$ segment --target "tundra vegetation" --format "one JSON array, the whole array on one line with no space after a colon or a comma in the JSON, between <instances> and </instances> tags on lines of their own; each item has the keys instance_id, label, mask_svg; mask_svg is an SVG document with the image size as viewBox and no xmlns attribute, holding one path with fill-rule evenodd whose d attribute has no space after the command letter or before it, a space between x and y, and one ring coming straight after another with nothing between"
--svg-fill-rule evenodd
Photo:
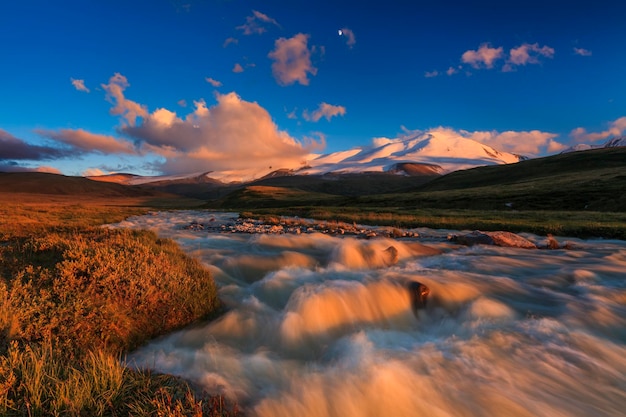
<instances>
[{"instance_id":1,"label":"tundra vegetation","mask_svg":"<svg viewBox=\"0 0 626 417\"><path fill-rule=\"evenodd\" d=\"M221 312L216 287L209 273L196 261L188 257L172 242L147 231L113 230L99 227L156 208L193 208L204 203L204 208L243 211L242 217L254 217L277 223L295 220L283 216L296 216L349 224L357 223L404 228L482 229L582 237L626 238L626 147L560 155L501 166L485 167L455 172L442 177L414 178L372 174L333 178L279 177L213 189L204 184L183 184L184 188L129 187L49 174L0 174L0 416L231 416L241 414L236 405L226 404L223 398L199 391L188 382L172 376L134 370L122 365L123 354L158 336L203 319L210 319ZM202 196L204 202L162 195L175 190L188 197Z\"/></svg>"},{"instance_id":2,"label":"tundra vegetation","mask_svg":"<svg viewBox=\"0 0 626 417\"><path fill-rule=\"evenodd\" d=\"M119 221L128 216L148 212L145 208L73 202L57 197L53 203L20 202L20 194L12 194L14 198L4 195L0 211L0 416L230 416L239 414L236 405L226 404L223 398L200 392L187 382L172 376L134 370L122 365L123 354L155 337L202 319L206 319L219 314L220 306L215 284L210 274L200 263L184 254L173 241L158 238L153 232L101 228L101 224Z\"/></svg>"}]
</instances>

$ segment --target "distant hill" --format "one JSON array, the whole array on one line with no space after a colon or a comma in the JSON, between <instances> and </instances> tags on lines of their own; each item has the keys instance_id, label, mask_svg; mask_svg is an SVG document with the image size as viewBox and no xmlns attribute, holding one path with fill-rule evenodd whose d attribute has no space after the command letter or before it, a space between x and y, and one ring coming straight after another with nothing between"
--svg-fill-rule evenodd
<instances>
[{"instance_id":1,"label":"distant hill","mask_svg":"<svg viewBox=\"0 0 626 417\"><path fill-rule=\"evenodd\" d=\"M162 195L163 193L112 183L93 181L83 177L66 176L57 174L32 172L26 172L8 173L0 172L0 192L5 193L17 193L46 194L53 195L103 197L144 197Z\"/></svg>"},{"instance_id":2,"label":"distant hill","mask_svg":"<svg viewBox=\"0 0 626 417\"><path fill-rule=\"evenodd\" d=\"M350 191L347 181L340 187L329 182L320 183L318 178L307 186L307 177L285 177L280 181L258 182L275 187L271 189L259 189L249 192L249 187L240 187L224 197L210 202L209 206L218 208L281 207L330 205L340 206L369 207L444 208L490 210L565 210L626 211L626 147L614 147L577 152L527 160L512 164L487 166L453 172L443 176L423 177L405 177L401 185L391 180L392 175L380 176L380 182L376 183L362 174L355 174L350 181L372 192L356 194ZM344 187L344 192L336 193Z\"/></svg>"}]
</instances>

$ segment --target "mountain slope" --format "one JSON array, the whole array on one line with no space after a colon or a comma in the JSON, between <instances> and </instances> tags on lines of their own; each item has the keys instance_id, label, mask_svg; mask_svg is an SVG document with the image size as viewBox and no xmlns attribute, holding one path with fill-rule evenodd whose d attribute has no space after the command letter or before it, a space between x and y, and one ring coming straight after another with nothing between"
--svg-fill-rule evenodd
<instances>
[{"instance_id":1,"label":"mountain slope","mask_svg":"<svg viewBox=\"0 0 626 417\"><path fill-rule=\"evenodd\" d=\"M154 196L162 194L154 191L140 189L115 183L94 181L81 177L73 177L56 174L31 172L13 173L6 173L0 172L0 192L7 193L23 193L57 195L71 196L112 197L139 197Z\"/></svg>"},{"instance_id":2,"label":"mountain slope","mask_svg":"<svg viewBox=\"0 0 626 417\"><path fill-rule=\"evenodd\" d=\"M478 166L519 162L522 158L513 154L499 151L476 141L444 131L436 131L428 134L414 135L396 139L378 139L375 145L364 148L357 148L350 152L342 152L319 156L309 161L307 167L299 170L298 174L356 173L371 172L389 172L405 164L422 164L436 167L440 174Z\"/></svg>"},{"instance_id":3,"label":"mountain slope","mask_svg":"<svg viewBox=\"0 0 626 417\"><path fill-rule=\"evenodd\" d=\"M287 208L325 205L374 210L390 208L421 209L425 208L446 209L503 210L545 210L568 211L586 210L624 212L626 208L626 148L619 147L585 151L523 161L515 164L487 166L453 172L424 183L424 177L398 177L415 184L397 188L385 187L383 182L369 193L355 194L345 190L342 198L334 192L341 188L333 188L332 193L320 187L305 193L307 175L280 182L281 194L269 199L268 195L238 192L209 203L211 207L230 208L260 208L264 207ZM371 183L361 174L354 174L355 178L363 177L363 184ZM392 179L393 175L377 174ZM295 191L291 195L288 190Z\"/></svg>"}]
</instances>

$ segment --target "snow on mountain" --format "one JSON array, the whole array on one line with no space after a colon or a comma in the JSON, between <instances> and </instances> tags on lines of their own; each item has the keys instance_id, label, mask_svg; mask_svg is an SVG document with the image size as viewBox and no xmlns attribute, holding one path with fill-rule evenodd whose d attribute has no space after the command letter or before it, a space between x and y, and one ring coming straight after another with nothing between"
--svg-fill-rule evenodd
<instances>
[{"instance_id":1,"label":"snow on mountain","mask_svg":"<svg viewBox=\"0 0 626 417\"><path fill-rule=\"evenodd\" d=\"M608 148L626 146L626 136L622 136L620 137L616 137L609 140L605 143L601 145L580 144L567 148L560 153L566 153L593 149Z\"/></svg>"},{"instance_id":2,"label":"snow on mountain","mask_svg":"<svg viewBox=\"0 0 626 417\"><path fill-rule=\"evenodd\" d=\"M147 177L119 174L89 178L102 181L106 180L136 185L152 182L179 181L187 178L189 182L198 182L197 178L201 176L226 183L231 182L243 182L261 178L271 175L287 175L291 173L301 175L342 174L372 172L386 172L402 175L432 174L436 173L443 174L458 170L487 165L502 164L519 162L523 157L505 152L501 152L491 147L444 129L435 131L409 135L393 139L383 138L374 139L371 145L327 154L311 154L297 166L270 167L262 169L256 168L228 171L213 171L205 173L190 173L186 175Z\"/></svg>"},{"instance_id":3,"label":"snow on mountain","mask_svg":"<svg viewBox=\"0 0 626 417\"><path fill-rule=\"evenodd\" d=\"M471 139L441 131L436 131L430 133L414 135L395 139L377 139L372 146L354 149L347 158L339 158L336 153L316 157L308 161L307 167L299 170L298 174L352 173L371 172L387 172L392 170L400 164L413 163L420 163L440 166L443 173L485 165L513 163L520 161L520 157L511 153L501 152Z\"/></svg>"},{"instance_id":4,"label":"snow on mountain","mask_svg":"<svg viewBox=\"0 0 626 417\"><path fill-rule=\"evenodd\" d=\"M626 136L625 136L614 138L605 143L603 147L608 148L613 147L617 147L626 146Z\"/></svg>"}]
</instances>

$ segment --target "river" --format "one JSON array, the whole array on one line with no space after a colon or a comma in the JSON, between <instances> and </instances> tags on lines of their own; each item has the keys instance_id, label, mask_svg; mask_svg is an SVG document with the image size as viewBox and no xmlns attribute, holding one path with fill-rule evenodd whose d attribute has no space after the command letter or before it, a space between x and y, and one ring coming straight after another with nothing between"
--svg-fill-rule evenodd
<instances>
[{"instance_id":1,"label":"river","mask_svg":"<svg viewBox=\"0 0 626 417\"><path fill-rule=\"evenodd\" d=\"M408 416L626 416L626 241L556 238L568 243L569 249L533 250L480 245L465 247L447 241L448 230L415 229L420 238L406 239L337 237L324 234L259 234L221 233L184 229L192 222L221 224L236 214L193 211L155 213L131 218L113 227L147 228L176 241L188 254L202 261L213 273L228 311L217 320L169 334L128 355L127 364L182 376L213 392L218 392L237 402L249 416L315 416L319 417ZM425 308L414 310L408 288L411 282L421 282L431 290ZM524 233L524 237L539 244L546 238Z\"/></svg>"}]
</instances>

